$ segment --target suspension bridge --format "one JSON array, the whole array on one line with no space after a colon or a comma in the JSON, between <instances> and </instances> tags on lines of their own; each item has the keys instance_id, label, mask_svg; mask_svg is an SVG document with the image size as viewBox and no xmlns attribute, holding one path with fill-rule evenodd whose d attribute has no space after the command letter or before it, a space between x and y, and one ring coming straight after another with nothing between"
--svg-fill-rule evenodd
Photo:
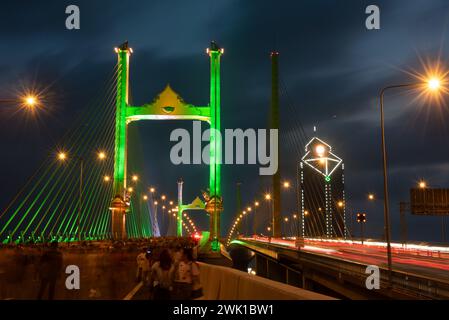
<instances>
[{"instance_id":1,"label":"suspension bridge","mask_svg":"<svg viewBox=\"0 0 449 320\"><path fill-rule=\"evenodd\" d=\"M220 148L215 132L220 131L220 57L224 51L213 41L207 51L210 58L210 101L204 105L194 105L186 102L168 85L152 102L139 106L129 105L129 82L130 60L133 51L126 42L115 49L118 59L116 64L96 100L86 107L86 111L66 133L59 142L57 154L51 154L33 174L0 215L0 241L7 243L41 242L50 240L71 241L111 239L142 238L161 235L157 212L158 196L153 187L147 190L137 175L130 175L137 160L130 160L128 144L131 139L127 129L134 121L151 120L199 120L210 124L210 164L208 193L190 203L183 203L182 192L182 181L178 181L178 201L168 201L161 209L169 213L169 224L167 233L182 236L183 232L196 232L195 225L186 212L190 210L205 210L210 218L210 230L207 245L210 251L219 251L220 214L223 210L221 193Z\"/></svg>"},{"instance_id":2,"label":"suspension bridge","mask_svg":"<svg viewBox=\"0 0 449 320\"><path fill-rule=\"evenodd\" d=\"M198 236L199 230L188 212L192 210L200 210L209 216L209 230L203 231L202 252L218 257L224 249L243 248L255 255L258 274L304 288L309 287L311 282L352 298L365 291L361 267L373 263L383 267L386 259L384 242L357 242L347 224L345 192L334 186L332 179L344 181L344 164L328 144L317 137L309 137L301 124L299 107L294 103L279 72L277 52L271 52L271 103L268 127L280 130L280 153L294 169L292 183L282 180L288 170L282 166L272 177L260 180L259 192L248 205L242 207L239 193L237 209L224 207L221 189L221 141L216 134L221 128L221 98L220 61L224 50L213 41L206 51L209 57L210 69L209 102L202 104L187 103L168 85L149 103L135 105L130 102L130 76L132 49L126 42L115 49L117 61L97 95L59 141L55 153L48 156L0 213L0 241L4 244L40 243L56 240L60 242L137 239L170 235L180 237L186 233ZM178 180L177 199L170 199L162 192L146 185L138 176L139 156L128 144L137 138L130 134L129 127L132 123L144 120L188 120L205 122L210 125L209 178L208 189L191 202L184 203L183 194L184 181ZM401 269L394 270L394 278L382 279L397 289L384 294L389 297L407 292L414 297L446 297L449 284L441 270L447 270L447 246L429 246L413 247L413 253L405 247L397 248L395 259ZM291 215L283 215L282 193L289 188L294 190L296 211ZM221 216L225 213L233 217L225 240L221 231ZM305 178L307 168L318 173L311 179ZM346 282L352 285L350 294L341 284ZM283 113L278 107L283 98Z\"/></svg>"}]
</instances>

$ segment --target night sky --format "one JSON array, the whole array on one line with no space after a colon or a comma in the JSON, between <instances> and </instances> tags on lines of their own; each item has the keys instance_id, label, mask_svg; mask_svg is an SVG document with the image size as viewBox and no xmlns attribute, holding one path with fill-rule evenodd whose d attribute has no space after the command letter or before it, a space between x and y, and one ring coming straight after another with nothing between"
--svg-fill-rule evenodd
<instances>
[{"instance_id":1,"label":"night sky","mask_svg":"<svg viewBox=\"0 0 449 320\"><path fill-rule=\"evenodd\" d=\"M222 128L267 128L270 100L270 50L280 51L280 76L289 94L290 102L281 96L281 118L299 127L301 123L309 137L313 136L313 126L317 127L316 135L333 146L333 151L345 161L347 212L365 211L368 215L367 234L380 238L383 223L382 182L378 95L382 86L415 81L411 73L423 73L426 67L440 61L442 71L448 66L449 43L446 39L449 29L449 4L447 0L395 1L317 1L109 1L3 1L0 13L0 99L11 99L24 88L32 87L45 92L46 104L34 119L11 105L1 105L0 114L1 157L0 162L0 207L4 207L44 159L54 154L56 142L88 103L93 100L116 63L113 48L127 39L134 50L131 60L131 100L134 106L149 102L168 84L186 101L198 105L206 105L209 97L209 62L205 50L213 39L226 49L221 63L222 90ZM417 92L391 91L386 97L386 128L389 163L393 238L399 237L399 201L408 201L409 188L424 178L430 186L449 187L449 151L447 140L449 133L449 112L445 96L439 101L420 98ZM184 177L185 202L194 198L208 183L207 165L175 166L169 162L170 132L179 127L191 129L192 124L186 121L148 122L134 123L130 129L139 139L145 166L143 174L147 183L175 198L177 178ZM243 203L251 203L264 190L268 190L267 178L260 179L257 166L236 166L224 165L222 178L225 207L221 232L226 235L235 211L235 182L241 181ZM440 241L440 219L433 217L414 217L408 214L409 239ZM281 129L282 178L294 182L296 161L284 137L289 134ZM381 29L368 31L365 26L365 8L371 4L379 5L381 12ZM81 13L81 30L65 29L65 7L71 4L79 5ZM296 208L294 193L284 196L283 215L291 214ZM366 197L370 191L377 195L376 203L368 203ZM198 221L205 229L207 221L203 215Z\"/></svg>"}]
</instances>

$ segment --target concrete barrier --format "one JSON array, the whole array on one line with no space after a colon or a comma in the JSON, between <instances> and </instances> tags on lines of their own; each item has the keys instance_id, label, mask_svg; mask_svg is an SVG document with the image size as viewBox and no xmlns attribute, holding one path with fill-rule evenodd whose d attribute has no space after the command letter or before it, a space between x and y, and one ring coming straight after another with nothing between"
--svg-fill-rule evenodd
<instances>
[{"instance_id":1,"label":"concrete barrier","mask_svg":"<svg viewBox=\"0 0 449 320\"><path fill-rule=\"evenodd\" d=\"M334 298L274 281L234 269L208 264L200 263L201 281L204 293L204 299L209 300L335 300Z\"/></svg>"}]
</instances>

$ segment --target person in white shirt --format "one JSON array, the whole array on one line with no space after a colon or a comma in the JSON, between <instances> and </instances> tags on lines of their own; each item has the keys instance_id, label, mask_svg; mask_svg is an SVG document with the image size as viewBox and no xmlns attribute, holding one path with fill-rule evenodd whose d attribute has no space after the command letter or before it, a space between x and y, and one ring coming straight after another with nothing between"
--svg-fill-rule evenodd
<instances>
[{"instance_id":1,"label":"person in white shirt","mask_svg":"<svg viewBox=\"0 0 449 320\"><path fill-rule=\"evenodd\" d=\"M136 259L137 264L136 277L136 282L138 282L143 281L145 284L147 280L150 268L149 263L148 257L148 253L146 248L144 248L141 253L140 252Z\"/></svg>"},{"instance_id":2,"label":"person in white shirt","mask_svg":"<svg viewBox=\"0 0 449 320\"><path fill-rule=\"evenodd\" d=\"M200 271L198 263L194 261L193 256L193 250L190 248L184 248L182 252L182 257L179 263L177 264L175 282L175 295L176 299L184 300L195 299L199 298L203 296L201 283L200 282Z\"/></svg>"}]
</instances>

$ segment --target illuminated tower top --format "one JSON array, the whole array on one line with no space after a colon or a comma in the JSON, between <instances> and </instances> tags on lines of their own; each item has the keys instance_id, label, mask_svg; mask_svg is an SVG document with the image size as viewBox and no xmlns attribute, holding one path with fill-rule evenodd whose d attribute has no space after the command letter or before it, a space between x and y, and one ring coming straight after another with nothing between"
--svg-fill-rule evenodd
<instances>
[{"instance_id":1,"label":"illuminated tower top","mask_svg":"<svg viewBox=\"0 0 449 320\"><path fill-rule=\"evenodd\" d=\"M329 182L333 173L342 163L342 159L335 155L332 151L332 147L317 137L314 137L306 144L305 149L306 153L301 160L308 166L313 169L320 174L323 175L326 181Z\"/></svg>"}]
</instances>

